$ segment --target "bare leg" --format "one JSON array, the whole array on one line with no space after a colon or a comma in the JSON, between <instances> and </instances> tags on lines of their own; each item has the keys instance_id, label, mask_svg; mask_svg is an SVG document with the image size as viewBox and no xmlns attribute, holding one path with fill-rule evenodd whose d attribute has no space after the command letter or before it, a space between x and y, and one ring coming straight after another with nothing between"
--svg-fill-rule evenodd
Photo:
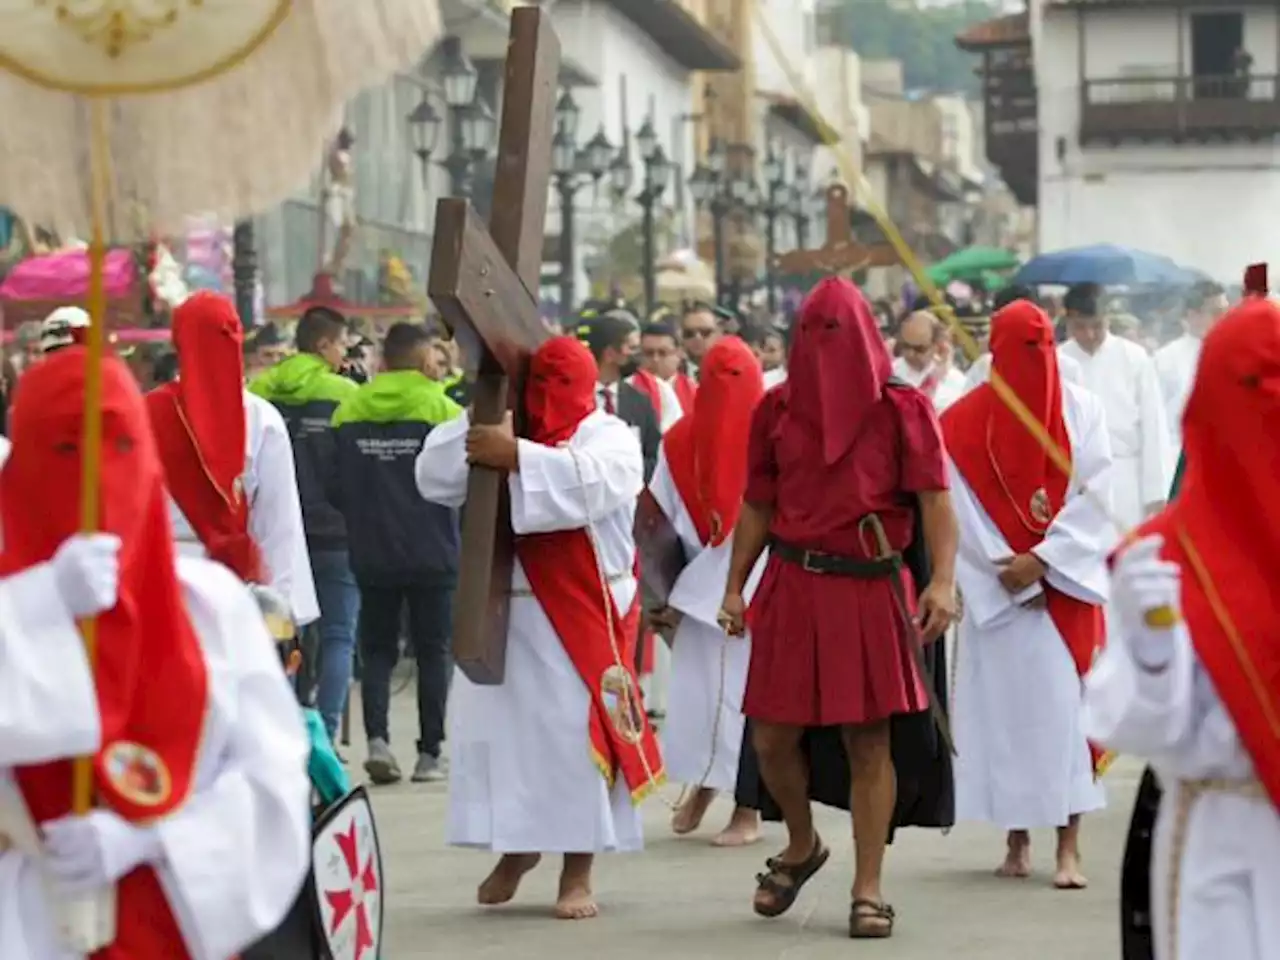
<instances>
[{"instance_id":1,"label":"bare leg","mask_svg":"<svg viewBox=\"0 0 1280 960\"><path fill-rule=\"evenodd\" d=\"M760 823L758 811L744 807L735 807L728 826L711 840L711 845L718 847L735 847L751 845L760 840Z\"/></svg>"},{"instance_id":2,"label":"bare leg","mask_svg":"<svg viewBox=\"0 0 1280 960\"><path fill-rule=\"evenodd\" d=\"M1030 848L1031 840L1029 831L1023 830L1010 830L1007 835L1007 849L1005 861L995 870L996 876L1006 878L1025 878L1030 876L1031 868Z\"/></svg>"},{"instance_id":3,"label":"bare leg","mask_svg":"<svg viewBox=\"0 0 1280 960\"><path fill-rule=\"evenodd\" d=\"M672 831L677 835L684 836L697 830L716 795L716 790L700 786L689 792L672 817Z\"/></svg>"},{"instance_id":4,"label":"bare leg","mask_svg":"<svg viewBox=\"0 0 1280 960\"><path fill-rule=\"evenodd\" d=\"M565 854L559 886L558 898L555 907L555 914L559 919L574 920L588 919L596 917L599 911L592 892L591 875L594 859L594 854Z\"/></svg>"},{"instance_id":5,"label":"bare leg","mask_svg":"<svg viewBox=\"0 0 1280 960\"><path fill-rule=\"evenodd\" d=\"M541 854L507 854L502 856L490 874L479 886L477 900L482 905L490 906L504 904L513 899L524 876L540 863Z\"/></svg>"},{"instance_id":6,"label":"bare leg","mask_svg":"<svg viewBox=\"0 0 1280 960\"><path fill-rule=\"evenodd\" d=\"M896 800L896 775L890 750L889 723L885 720L871 724L845 727L842 732L851 772L851 802L855 847L855 873L851 898L877 904L885 904L882 889L882 867ZM867 933L891 931L892 921L869 910L861 922Z\"/></svg>"},{"instance_id":7,"label":"bare leg","mask_svg":"<svg viewBox=\"0 0 1280 960\"><path fill-rule=\"evenodd\" d=\"M813 855L818 839L814 827L808 793L808 772L800 746L803 727L767 723L752 719L752 737L762 778L771 796L780 808L788 833L788 845L776 858L786 864L803 864ZM773 893L762 890L756 893L756 906L768 910L775 900Z\"/></svg>"},{"instance_id":8,"label":"bare leg","mask_svg":"<svg viewBox=\"0 0 1280 960\"><path fill-rule=\"evenodd\" d=\"M1067 827L1058 828L1058 842L1056 858L1057 862L1054 883L1055 888L1065 890L1079 890L1087 888L1087 880L1081 871L1081 858L1079 848L1081 818L1079 814L1070 816Z\"/></svg>"}]
</instances>

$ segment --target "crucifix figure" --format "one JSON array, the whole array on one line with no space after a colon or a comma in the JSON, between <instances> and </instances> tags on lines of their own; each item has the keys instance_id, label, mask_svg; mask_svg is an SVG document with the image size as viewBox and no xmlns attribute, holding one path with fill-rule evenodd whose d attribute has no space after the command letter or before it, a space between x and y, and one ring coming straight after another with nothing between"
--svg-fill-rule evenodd
<instances>
[{"instance_id":1,"label":"crucifix figure","mask_svg":"<svg viewBox=\"0 0 1280 960\"><path fill-rule=\"evenodd\" d=\"M509 409L514 415L517 432L522 428L520 400L530 355L549 335L539 316L537 300L552 157L552 143L560 46L545 12L533 6L513 10L505 73L504 96L490 222L487 230L465 199L448 198L438 201L428 293L470 359L478 362L471 417L473 424L499 424ZM475 465L469 475L453 633L454 658L461 669L475 683L493 685L503 682L514 548L506 474L499 471Z\"/></svg>"},{"instance_id":2,"label":"crucifix figure","mask_svg":"<svg viewBox=\"0 0 1280 960\"><path fill-rule=\"evenodd\" d=\"M854 239L850 221L848 189L840 184L833 184L826 189L826 240L822 247L811 250L794 250L775 257L774 269L777 273L798 276L819 272L834 273L851 272L871 267L891 266L898 263L898 256L890 244L861 245Z\"/></svg>"}]
</instances>

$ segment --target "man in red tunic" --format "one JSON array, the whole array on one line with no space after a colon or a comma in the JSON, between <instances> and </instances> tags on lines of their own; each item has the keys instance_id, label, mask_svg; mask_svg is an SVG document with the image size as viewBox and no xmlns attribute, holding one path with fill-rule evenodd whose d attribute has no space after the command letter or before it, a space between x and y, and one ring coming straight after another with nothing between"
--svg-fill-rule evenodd
<instances>
[{"instance_id":1,"label":"man in red tunic","mask_svg":"<svg viewBox=\"0 0 1280 960\"><path fill-rule=\"evenodd\" d=\"M743 591L755 561L768 546L769 563L751 608L752 653L744 704L765 785L780 808L790 834L787 848L769 862L753 904L758 914L774 918L790 908L804 883L825 864L830 854L813 827L802 739L808 727L839 727L852 774L851 803L856 838L856 862L849 930L852 937L888 937L894 917L881 892L881 866L894 815L896 788L889 732L890 717L927 710L928 696L913 646L936 639L955 617L954 563L958 529L949 498L940 430L930 400L916 390L891 383L891 361L879 337L874 316L859 290L847 280L831 277L812 290L799 314L787 382L768 392L755 414L749 448L749 475L722 612L725 629L740 634L745 626ZM914 611L914 586L901 572L901 555L915 534L914 500L918 500L933 574ZM882 530L893 556L884 557L877 535Z\"/></svg>"}]
</instances>

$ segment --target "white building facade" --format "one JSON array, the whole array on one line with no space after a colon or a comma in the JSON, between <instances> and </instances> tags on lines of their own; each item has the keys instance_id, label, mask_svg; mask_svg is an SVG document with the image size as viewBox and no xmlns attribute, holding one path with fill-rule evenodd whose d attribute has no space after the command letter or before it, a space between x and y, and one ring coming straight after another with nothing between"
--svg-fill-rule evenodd
<instances>
[{"instance_id":1,"label":"white building facade","mask_svg":"<svg viewBox=\"0 0 1280 960\"><path fill-rule=\"evenodd\" d=\"M1032 4L1031 27L1039 105L1039 248L1044 251L1107 241L1169 256L1223 281L1236 281L1245 264L1270 255L1280 241L1280 91L1277 87L1280 22L1276 6L1217 2L1193 6L1113 3L1109 0Z\"/></svg>"}]
</instances>

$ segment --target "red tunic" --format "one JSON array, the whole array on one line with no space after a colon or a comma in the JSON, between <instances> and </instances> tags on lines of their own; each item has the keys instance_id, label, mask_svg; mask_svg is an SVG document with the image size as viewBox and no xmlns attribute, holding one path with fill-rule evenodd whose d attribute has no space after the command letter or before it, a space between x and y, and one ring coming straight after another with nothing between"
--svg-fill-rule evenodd
<instances>
[{"instance_id":1,"label":"red tunic","mask_svg":"<svg viewBox=\"0 0 1280 960\"><path fill-rule=\"evenodd\" d=\"M928 697L904 642L909 637L888 582L806 572L799 566L772 556L749 612L752 652L743 712L761 721L808 726L866 723L926 708ZM914 389L887 388L866 414L866 422L849 452L831 466L824 466L820 439L814 434L776 429L785 404L785 384L768 392L755 414L749 446L748 503L774 506L770 535L791 545L842 556L872 559L876 545L860 543L858 521L869 513L878 513L892 547L902 551L913 537L913 505L908 494L947 489L945 462L939 426L930 400ZM914 589L904 573L908 599L914 613Z\"/></svg>"}]
</instances>

